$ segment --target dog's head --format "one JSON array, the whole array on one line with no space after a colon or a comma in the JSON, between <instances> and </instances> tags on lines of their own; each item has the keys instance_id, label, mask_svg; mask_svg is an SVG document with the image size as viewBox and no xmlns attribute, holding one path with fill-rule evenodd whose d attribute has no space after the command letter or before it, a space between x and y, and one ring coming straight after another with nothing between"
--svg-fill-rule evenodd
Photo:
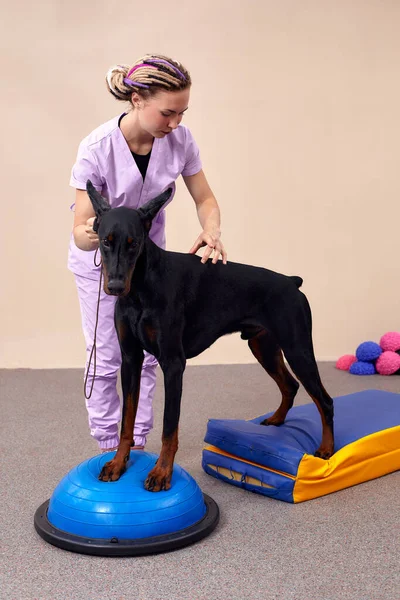
<instances>
[{"instance_id":1,"label":"dog's head","mask_svg":"<svg viewBox=\"0 0 400 600\"><path fill-rule=\"evenodd\" d=\"M143 251L145 240L150 230L154 218L171 196L172 188L170 188L157 197L150 201L138 210L121 207L112 209L107 200L95 189L90 180L87 180L87 192L92 204L96 217L93 226L94 231L98 234L104 274L104 291L109 295L123 296L129 293L132 275L139 257Z\"/></svg>"}]
</instances>

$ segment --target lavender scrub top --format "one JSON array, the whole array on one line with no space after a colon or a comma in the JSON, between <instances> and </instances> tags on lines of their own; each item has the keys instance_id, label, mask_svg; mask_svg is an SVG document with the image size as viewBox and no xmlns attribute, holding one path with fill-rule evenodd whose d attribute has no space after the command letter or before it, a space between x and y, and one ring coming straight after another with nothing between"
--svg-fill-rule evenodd
<instances>
[{"instance_id":1,"label":"lavender scrub top","mask_svg":"<svg viewBox=\"0 0 400 600\"><path fill-rule=\"evenodd\" d=\"M132 208L138 208L170 187L174 189L168 204L173 199L175 192L175 182L179 175L190 176L200 172L202 166L198 148L188 128L182 125L163 138L155 138L147 170L144 181L118 124L121 114L92 131L79 145L77 159L72 169L70 185L77 189L86 189L86 183L89 178L96 189L107 199L113 208L124 206ZM68 257L68 268L74 273L92 279L98 279L100 269L94 265L94 251L81 251L74 243L73 234L71 234ZM165 248L165 211L161 210L154 221L149 236L158 246Z\"/></svg>"}]
</instances>

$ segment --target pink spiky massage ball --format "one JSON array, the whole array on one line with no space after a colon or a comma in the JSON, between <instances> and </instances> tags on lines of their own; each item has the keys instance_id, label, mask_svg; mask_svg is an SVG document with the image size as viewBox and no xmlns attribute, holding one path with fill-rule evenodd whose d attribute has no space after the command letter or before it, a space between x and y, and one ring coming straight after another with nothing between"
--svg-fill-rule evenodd
<instances>
[{"instance_id":1,"label":"pink spiky massage ball","mask_svg":"<svg viewBox=\"0 0 400 600\"><path fill-rule=\"evenodd\" d=\"M385 351L390 351L397 352L400 348L400 332L388 332L381 337L380 342L381 349Z\"/></svg>"},{"instance_id":2,"label":"pink spiky massage ball","mask_svg":"<svg viewBox=\"0 0 400 600\"><path fill-rule=\"evenodd\" d=\"M336 364L336 368L340 370L348 371L353 363L357 361L357 360L356 356L347 354L341 357L337 360Z\"/></svg>"},{"instance_id":3,"label":"pink spiky massage ball","mask_svg":"<svg viewBox=\"0 0 400 600\"><path fill-rule=\"evenodd\" d=\"M377 360L376 364L376 368L377 372L381 375L392 375L400 370L400 355L393 351L384 351Z\"/></svg>"}]
</instances>

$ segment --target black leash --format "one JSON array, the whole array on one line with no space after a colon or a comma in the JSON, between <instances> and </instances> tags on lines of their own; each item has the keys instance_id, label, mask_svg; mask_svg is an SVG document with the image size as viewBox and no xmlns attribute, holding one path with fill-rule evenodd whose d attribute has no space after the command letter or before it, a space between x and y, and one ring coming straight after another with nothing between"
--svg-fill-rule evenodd
<instances>
[{"instance_id":1,"label":"black leash","mask_svg":"<svg viewBox=\"0 0 400 600\"><path fill-rule=\"evenodd\" d=\"M102 278L103 273L101 257L98 265L96 262L97 253L99 249L97 247L94 257L94 263L96 267L101 267L100 272L99 284L97 305L96 314L96 319L95 323L94 336L92 348L88 363L86 374L84 382L84 394L86 399L90 399L93 390L96 372L96 356L97 352L96 347L96 342L98 321L101 290ZM92 357L94 358L94 369L92 381L90 391L88 396L87 394L87 383Z\"/></svg>"}]
</instances>

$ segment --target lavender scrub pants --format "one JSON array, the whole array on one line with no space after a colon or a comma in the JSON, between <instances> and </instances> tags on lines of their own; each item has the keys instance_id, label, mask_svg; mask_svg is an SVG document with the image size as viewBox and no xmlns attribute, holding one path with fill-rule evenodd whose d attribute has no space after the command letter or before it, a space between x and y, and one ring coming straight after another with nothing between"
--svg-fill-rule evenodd
<instances>
[{"instance_id":1,"label":"lavender scrub pants","mask_svg":"<svg viewBox=\"0 0 400 600\"><path fill-rule=\"evenodd\" d=\"M97 354L96 361L96 371L92 395L86 402L90 432L92 436L98 443L101 449L115 448L119 443L119 423L121 415L120 399L117 390L117 379L121 361L121 355L117 335L114 324L114 310L116 297L107 295L102 288L100 297L99 316L96 341ZM139 403L133 432L135 445L145 445L147 436L153 426L153 410L152 406L155 389L157 360L145 351L141 379ZM98 297L99 281L74 274L79 298L83 330L86 343L86 361L85 376L87 371L89 359L93 344ZM92 358L86 388L88 396L92 384L94 363Z\"/></svg>"}]
</instances>

